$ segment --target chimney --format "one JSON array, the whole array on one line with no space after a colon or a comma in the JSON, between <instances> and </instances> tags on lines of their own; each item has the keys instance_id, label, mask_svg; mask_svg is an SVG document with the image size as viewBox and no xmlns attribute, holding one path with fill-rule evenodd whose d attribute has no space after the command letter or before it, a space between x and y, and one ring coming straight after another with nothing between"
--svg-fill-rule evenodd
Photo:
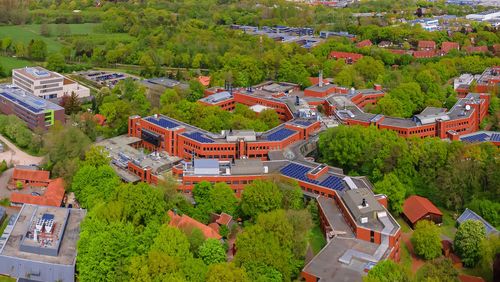
<instances>
[{"instance_id":1,"label":"chimney","mask_svg":"<svg viewBox=\"0 0 500 282\"><path fill-rule=\"evenodd\" d=\"M362 204L362 207L366 207L367 205L366 200L364 197L362 200L361 206Z\"/></svg>"},{"instance_id":2,"label":"chimney","mask_svg":"<svg viewBox=\"0 0 500 282\"><path fill-rule=\"evenodd\" d=\"M323 72L324 71L320 70L319 75L319 81L318 85L319 87L323 87Z\"/></svg>"}]
</instances>

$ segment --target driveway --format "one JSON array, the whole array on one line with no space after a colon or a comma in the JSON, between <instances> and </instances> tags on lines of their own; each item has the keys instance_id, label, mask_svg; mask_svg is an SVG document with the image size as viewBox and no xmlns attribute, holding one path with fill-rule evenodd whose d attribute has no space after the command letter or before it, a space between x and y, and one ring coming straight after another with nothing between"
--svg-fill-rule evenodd
<instances>
[{"instance_id":1,"label":"driveway","mask_svg":"<svg viewBox=\"0 0 500 282\"><path fill-rule=\"evenodd\" d=\"M26 153L18 148L11 142L6 138L0 134L0 140L7 145L8 149L7 151L0 153L0 161L5 160L8 165L27 165L34 164L39 165L43 161L43 157L32 156Z\"/></svg>"}]
</instances>

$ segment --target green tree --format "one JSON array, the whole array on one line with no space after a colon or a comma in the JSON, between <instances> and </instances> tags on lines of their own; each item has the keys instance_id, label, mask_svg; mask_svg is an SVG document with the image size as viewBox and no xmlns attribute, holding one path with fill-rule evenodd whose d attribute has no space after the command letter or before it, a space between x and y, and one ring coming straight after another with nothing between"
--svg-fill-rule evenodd
<instances>
[{"instance_id":1,"label":"green tree","mask_svg":"<svg viewBox=\"0 0 500 282\"><path fill-rule=\"evenodd\" d=\"M201 230L197 228L194 228L185 233L188 239L190 246L190 251L197 257L198 257L198 253L200 246L204 243L206 238Z\"/></svg>"},{"instance_id":2,"label":"green tree","mask_svg":"<svg viewBox=\"0 0 500 282\"><path fill-rule=\"evenodd\" d=\"M416 224L414 233L412 235L411 241L414 248L416 254L422 257L427 260L430 260L436 258L441 255L441 245L440 232L439 227L435 225L432 221L422 220Z\"/></svg>"},{"instance_id":3,"label":"green tree","mask_svg":"<svg viewBox=\"0 0 500 282\"><path fill-rule=\"evenodd\" d=\"M85 152L85 159L83 163L86 165L95 166L93 167L98 167L109 164L111 160L108 154L109 154L105 149L105 148L101 146L94 145L90 147L90 149Z\"/></svg>"},{"instance_id":4,"label":"green tree","mask_svg":"<svg viewBox=\"0 0 500 282\"><path fill-rule=\"evenodd\" d=\"M465 220L459 227L455 236L454 243L454 249L461 258L464 265L468 267L472 267L476 265L479 261L481 257L480 248L481 241L486 237L486 233L485 228L481 222L473 220Z\"/></svg>"},{"instance_id":5,"label":"green tree","mask_svg":"<svg viewBox=\"0 0 500 282\"><path fill-rule=\"evenodd\" d=\"M78 113L81 109L81 103L76 93L72 91L70 95L65 94L61 99L60 106L62 106L65 110L65 114L68 115L74 114Z\"/></svg>"},{"instance_id":6,"label":"green tree","mask_svg":"<svg viewBox=\"0 0 500 282\"><path fill-rule=\"evenodd\" d=\"M241 207L242 212L247 216L254 218L261 212L266 212L281 208L283 196L276 184L270 181L257 180L246 186L242 194Z\"/></svg>"},{"instance_id":7,"label":"green tree","mask_svg":"<svg viewBox=\"0 0 500 282\"><path fill-rule=\"evenodd\" d=\"M225 250L223 246L218 240L209 238L201 245L198 251L199 257L203 260L205 264L210 265L225 262L226 260L226 254Z\"/></svg>"},{"instance_id":8,"label":"green tree","mask_svg":"<svg viewBox=\"0 0 500 282\"><path fill-rule=\"evenodd\" d=\"M218 213L224 212L229 214L234 215L236 210L238 201L236 197L234 192L229 185L223 182L220 182L215 184L213 188L209 190L209 195L208 199L211 204L211 211Z\"/></svg>"},{"instance_id":9,"label":"green tree","mask_svg":"<svg viewBox=\"0 0 500 282\"><path fill-rule=\"evenodd\" d=\"M30 58L37 61L44 61L47 56L47 44L42 40L31 40L28 46L27 50L29 58Z\"/></svg>"},{"instance_id":10,"label":"green tree","mask_svg":"<svg viewBox=\"0 0 500 282\"><path fill-rule=\"evenodd\" d=\"M404 186L399 180L397 176L393 172L385 175L381 181L375 183L375 192L387 195L389 200L389 207L391 212L399 215L402 211L402 206L405 199L406 191Z\"/></svg>"},{"instance_id":11,"label":"green tree","mask_svg":"<svg viewBox=\"0 0 500 282\"><path fill-rule=\"evenodd\" d=\"M74 175L71 187L83 208L91 209L96 206L98 202L105 201L110 198L113 192L120 184L120 180L113 169L108 165L103 165L98 167L88 164L81 166Z\"/></svg>"},{"instance_id":12,"label":"green tree","mask_svg":"<svg viewBox=\"0 0 500 282\"><path fill-rule=\"evenodd\" d=\"M245 267L252 267L265 265L275 269L280 273L285 281L289 281L292 277L292 273L295 273L295 265L293 265L294 257L292 252L293 242L293 226L289 223L283 210L278 210L267 213L261 213L257 219L256 224L245 229L245 231L239 234L236 241L236 246L237 252L234 260L237 265ZM251 275L254 276L259 276L257 272ZM258 271L260 267L254 269Z\"/></svg>"},{"instance_id":13,"label":"green tree","mask_svg":"<svg viewBox=\"0 0 500 282\"><path fill-rule=\"evenodd\" d=\"M206 282L218 282L222 281L229 282L245 282L249 281L246 273L244 269L236 267L233 263L220 263L218 264L212 265L209 269L207 274L207 278Z\"/></svg>"},{"instance_id":14,"label":"green tree","mask_svg":"<svg viewBox=\"0 0 500 282\"><path fill-rule=\"evenodd\" d=\"M47 57L47 66L46 64L47 69L57 72L65 72L66 70L66 66L65 59L63 55L59 53L53 53Z\"/></svg>"},{"instance_id":15,"label":"green tree","mask_svg":"<svg viewBox=\"0 0 500 282\"><path fill-rule=\"evenodd\" d=\"M467 206L482 217L487 221L494 226L500 226L500 203L491 201L487 199L473 199Z\"/></svg>"},{"instance_id":16,"label":"green tree","mask_svg":"<svg viewBox=\"0 0 500 282\"><path fill-rule=\"evenodd\" d=\"M40 26L40 35L44 36L45 37L49 37L51 32L50 33L50 28L47 23L42 23Z\"/></svg>"},{"instance_id":17,"label":"green tree","mask_svg":"<svg viewBox=\"0 0 500 282\"><path fill-rule=\"evenodd\" d=\"M81 230L77 248L78 250L78 259L79 263L77 264L78 278L82 281L103 281L124 280L122 267L126 265L129 257L135 255L137 246L136 235L132 224L123 222L109 222L93 219L91 213L83 222L81 226Z\"/></svg>"},{"instance_id":18,"label":"green tree","mask_svg":"<svg viewBox=\"0 0 500 282\"><path fill-rule=\"evenodd\" d=\"M427 262L423 267L418 270L417 275L417 281L427 281L450 282L456 282L460 281L458 277L459 272L454 268L452 263L450 259L446 258L440 258Z\"/></svg>"},{"instance_id":19,"label":"green tree","mask_svg":"<svg viewBox=\"0 0 500 282\"><path fill-rule=\"evenodd\" d=\"M404 282L411 281L408 272L401 266L397 264L391 260L384 260L381 261L367 273L369 274L363 278L363 282Z\"/></svg>"},{"instance_id":20,"label":"green tree","mask_svg":"<svg viewBox=\"0 0 500 282\"><path fill-rule=\"evenodd\" d=\"M160 230L157 236L154 240L151 250L155 250L164 253L169 256L178 257L182 259L187 259L193 257L189 250L189 242L185 234L178 229L167 225L163 225Z\"/></svg>"}]
</instances>

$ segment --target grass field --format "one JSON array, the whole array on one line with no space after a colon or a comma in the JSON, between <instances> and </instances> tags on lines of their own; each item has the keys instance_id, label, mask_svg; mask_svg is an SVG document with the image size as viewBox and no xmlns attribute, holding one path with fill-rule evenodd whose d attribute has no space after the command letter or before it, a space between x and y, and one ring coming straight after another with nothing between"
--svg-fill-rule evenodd
<instances>
[{"instance_id":1,"label":"grass field","mask_svg":"<svg viewBox=\"0 0 500 282\"><path fill-rule=\"evenodd\" d=\"M15 282L16 280L17 279L1 275L0 276L0 282Z\"/></svg>"},{"instance_id":2,"label":"grass field","mask_svg":"<svg viewBox=\"0 0 500 282\"><path fill-rule=\"evenodd\" d=\"M51 35L47 37L40 35L40 24L34 24L32 25L3 26L0 26L0 38L9 37L13 39L13 41L20 41L27 44L33 39L39 39L43 40L47 43L47 47L49 52L55 52L60 50L63 45L56 38L58 34L57 24L48 24ZM91 23L84 24L67 24L71 32L71 35L78 35L93 34L95 30L97 24Z\"/></svg>"},{"instance_id":3,"label":"grass field","mask_svg":"<svg viewBox=\"0 0 500 282\"><path fill-rule=\"evenodd\" d=\"M321 228L317 225L311 229L309 236L309 242L311 246L314 253L315 254L317 254L326 244L326 240L323 236Z\"/></svg>"},{"instance_id":4,"label":"grass field","mask_svg":"<svg viewBox=\"0 0 500 282\"><path fill-rule=\"evenodd\" d=\"M10 76L11 72L12 69L25 67L26 66L31 66L34 64L31 62L23 59L10 57L0 56L0 64L3 68L6 73Z\"/></svg>"}]
</instances>

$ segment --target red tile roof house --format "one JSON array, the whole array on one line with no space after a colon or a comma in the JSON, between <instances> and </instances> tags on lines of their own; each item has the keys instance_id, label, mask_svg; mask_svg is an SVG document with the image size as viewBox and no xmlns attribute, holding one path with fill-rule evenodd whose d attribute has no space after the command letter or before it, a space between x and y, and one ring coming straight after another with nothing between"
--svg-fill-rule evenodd
<instances>
[{"instance_id":1,"label":"red tile roof house","mask_svg":"<svg viewBox=\"0 0 500 282\"><path fill-rule=\"evenodd\" d=\"M340 59L344 59L347 64L351 64L354 63L360 59L363 58L363 55L361 54L346 52L332 51L329 56L330 59L336 59L336 60Z\"/></svg>"},{"instance_id":2,"label":"red tile roof house","mask_svg":"<svg viewBox=\"0 0 500 282\"><path fill-rule=\"evenodd\" d=\"M214 226L208 226L186 215L179 215L173 211L168 211L168 216L170 217L170 221L169 225L180 229L185 232L190 232L196 228L202 232L206 239L211 238L219 240L223 237L215 230Z\"/></svg>"},{"instance_id":3,"label":"red tile roof house","mask_svg":"<svg viewBox=\"0 0 500 282\"><path fill-rule=\"evenodd\" d=\"M413 57L417 59L428 58L432 58L436 56L436 52L433 50L422 50L418 51L414 51L413 53Z\"/></svg>"},{"instance_id":4,"label":"red tile roof house","mask_svg":"<svg viewBox=\"0 0 500 282\"><path fill-rule=\"evenodd\" d=\"M366 40L364 40L357 43L356 46L358 48L368 47L373 45L371 41L368 39Z\"/></svg>"},{"instance_id":5,"label":"red tile roof house","mask_svg":"<svg viewBox=\"0 0 500 282\"><path fill-rule=\"evenodd\" d=\"M455 42L443 42L441 46L441 51L443 54L447 54L448 53L452 50L459 50L459 47L460 49L459 43Z\"/></svg>"},{"instance_id":6,"label":"red tile roof house","mask_svg":"<svg viewBox=\"0 0 500 282\"><path fill-rule=\"evenodd\" d=\"M44 194L40 196L36 195L14 192L11 195L10 201L12 206L21 206L24 204L33 204L38 205L49 206L60 207L63 201L65 194L64 182L62 178L58 178L50 181L47 186Z\"/></svg>"},{"instance_id":7,"label":"red tile roof house","mask_svg":"<svg viewBox=\"0 0 500 282\"><path fill-rule=\"evenodd\" d=\"M413 229L417 222L424 219L433 221L437 224L442 223L442 212L435 206L426 198L414 195L405 200L403 207L403 216Z\"/></svg>"},{"instance_id":8,"label":"red tile roof house","mask_svg":"<svg viewBox=\"0 0 500 282\"><path fill-rule=\"evenodd\" d=\"M436 50L436 43L433 41L423 41L423 40L418 42L418 50L423 51Z\"/></svg>"},{"instance_id":9,"label":"red tile roof house","mask_svg":"<svg viewBox=\"0 0 500 282\"><path fill-rule=\"evenodd\" d=\"M14 168L13 173L9 185L9 189L16 189L18 182L22 183L23 187L27 186L26 185L38 187L44 187L48 185L50 181L50 172L48 171L29 169L24 169Z\"/></svg>"},{"instance_id":10,"label":"red tile roof house","mask_svg":"<svg viewBox=\"0 0 500 282\"><path fill-rule=\"evenodd\" d=\"M488 53L489 51L487 46L467 46L469 47L465 47L466 52L470 54L471 53Z\"/></svg>"},{"instance_id":11,"label":"red tile roof house","mask_svg":"<svg viewBox=\"0 0 500 282\"><path fill-rule=\"evenodd\" d=\"M211 77L209 76L200 76L199 75L198 80L203 86L208 87L210 85Z\"/></svg>"}]
</instances>

